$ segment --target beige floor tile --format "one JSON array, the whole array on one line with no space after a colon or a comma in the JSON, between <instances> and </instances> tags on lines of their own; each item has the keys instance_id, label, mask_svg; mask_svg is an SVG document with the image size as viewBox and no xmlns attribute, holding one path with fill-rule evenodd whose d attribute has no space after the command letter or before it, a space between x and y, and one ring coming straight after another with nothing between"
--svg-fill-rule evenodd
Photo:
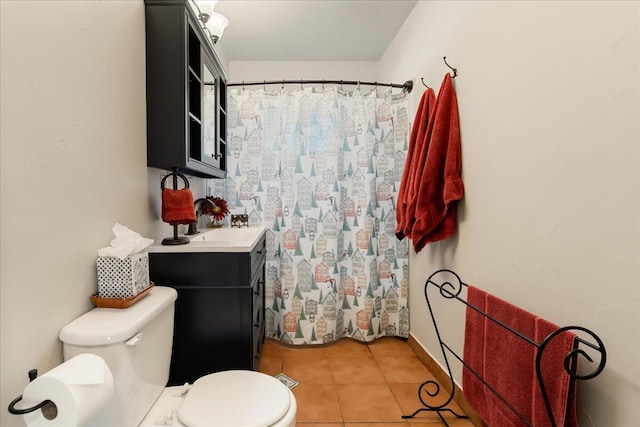
<instances>
[{"instance_id":1,"label":"beige floor tile","mask_svg":"<svg viewBox=\"0 0 640 427\"><path fill-rule=\"evenodd\" d=\"M375 358L388 383L420 383L428 379L433 379L432 375L428 370L416 356L384 356Z\"/></svg>"},{"instance_id":2,"label":"beige floor tile","mask_svg":"<svg viewBox=\"0 0 640 427\"><path fill-rule=\"evenodd\" d=\"M261 352L261 356L282 356L283 351L286 347L281 345L275 341L268 339L264 342Z\"/></svg>"},{"instance_id":3,"label":"beige floor tile","mask_svg":"<svg viewBox=\"0 0 640 427\"><path fill-rule=\"evenodd\" d=\"M393 337L385 337L368 344L369 349L375 358L379 357L392 356L396 357L401 356L415 356L415 354L405 341L399 338Z\"/></svg>"},{"instance_id":4,"label":"beige floor tile","mask_svg":"<svg viewBox=\"0 0 640 427\"><path fill-rule=\"evenodd\" d=\"M344 423L314 423L296 422L296 427L344 427Z\"/></svg>"},{"instance_id":5,"label":"beige floor tile","mask_svg":"<svg viewBox=\"0 0 640 427\"><path fill-rule=\"evenodd\" d=\"M327 351L327 347L323 346L321 347L285 347L283 350L283 356L288 357L307 358L305 359L314 358L312 359L326 358L328 355Z\"/></svg>"},{"instance_id":6,"label":"beige floor tile","mask_svg":"<svg viewBox=\"0 0 640 427\"><path fill-rule=\"evenodd\" d=\"M258 371L269 375L274 376L282 372L282 357L278 356L268 356L263 355L260 358Z\"/></svg>"},{"instance_id":7,"label":"beige floor tile","mask_svg":"<svg viewBox=\"0 0 640 427\"><path fill-rule=\"evenodd\" d=\"M292 389L296 399L298 408L296 417L297 423L312 422L318 423L321 422L343 422L339 405L335 386L331 384L300 384Z\"/></svg>"},{"instance_id":8,"label":"beige floor tile","mask_svg":"<svg viewBox=\"0 0 640 427\"><path fill-rule=\"evenodd\" d=\"M367 345L358 341L351 339L342 339L335 343L334 343L327 347L327 352L329 357L347 357L351 356L368 357L373 357Z\"/></svg>"},{"instance_id":9,"label":"beige floor tile","mask_svg":"<svg viewBox=\"0 0 640 427\"><path fill-rule=\"evenodd\" d=\"M345 422L366 422L370 421L379 422L401 422L401 411L389 387L385 384L336 384L336 389L343 418Z\"/></svg>"},{"instance_id":10,"label":"beige floor tile","mask_svg":"<svg viewBox=\"0 0 640 427\"><path fill-rule=\"evenodd\" d=\"M380 423L376 422L367 422L365 423L345 423L345 427L409 427L407 423L405 422L384 422Z\"/></svg>"},{"instance_id":11,"label":"beige floor tile","mask_svg":"<svg viewBox=\"0 0 640 427\"><path fill-rule=\"evenodd\" d=\"M299 383L316 384L333 384L334 381L330 367L328 358L304 358L283 356L282 365L282 372L294 380Z\"/></svg>"},{"instance_id":12,"label":"beige floor tile","mask_svg":"<svg viewBox=\"0 0 640 427\"><path fill-rule=\"evenodd\" d=\"M303 427L438 427L444 425L434 412L420 412L414 419L403 420L401 415L410 415L422 406L417 395L418 388L422 382L433 377L416 356L405 341L397 338L387 337L368 344L349 339L343 339L331 345L319 347L293 347L282 345L276 341L267 340L263 348L259 371L272 375L283 372L300 384L292 390L298 402L297 425ZM474 427L469 420L459 419L446 412L445 417L451 427ZM451 402L451 407L461 414L461 410Z\"/></svg>"},{"instance_id":13,"label":"beige floor tile","mask_svg":"<svg viewBox=\"0 0 640 427\"><path fill-rule=\"evenodd\" d=\"M385 378L374 359L369 357L331 357L329 360L331 371L333 375L334 383L339 384L370 383L385 383Z\"/></svg>"}]
</instances>

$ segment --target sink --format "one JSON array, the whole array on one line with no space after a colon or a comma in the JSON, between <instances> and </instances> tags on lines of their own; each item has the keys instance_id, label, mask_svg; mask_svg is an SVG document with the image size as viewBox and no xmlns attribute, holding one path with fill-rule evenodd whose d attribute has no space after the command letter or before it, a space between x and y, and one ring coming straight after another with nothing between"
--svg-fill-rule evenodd
<instances>
[{"instance_id":1,"label":"sink","mask_svg":"<svg viewBox=\"0 0 640 427\"><path fill-rule=\"evenodd\" d=\"M229 228L201 229L199 234L187 236L190 240L190 243L182 245L174 245L170 246L158 244L149 247L149 252L249 252L253 249L260 239L265 231L265 227L247 227L243 228Z\"/></svg>"},{"instance_id":2,"label":"sink","mask_svg":"<svg viewBox=\"0 0 640 427\"><path fill-rule=\"evenodd\" d=\"M222 228L202 230L200 234L194 235L191 238L191 242L207 242L230 241L252 241L259 237L264 227L254 227L250 228L246 227L244 228Z\"/></svg>"}]
</instances>

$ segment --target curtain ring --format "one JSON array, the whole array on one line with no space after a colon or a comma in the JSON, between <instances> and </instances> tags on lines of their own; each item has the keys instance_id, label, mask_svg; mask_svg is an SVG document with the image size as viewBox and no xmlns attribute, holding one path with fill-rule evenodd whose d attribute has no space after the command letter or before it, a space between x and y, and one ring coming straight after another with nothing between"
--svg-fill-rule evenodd
<instances>
[{"instance_id":1,"label":"curtain ring","mask_svg":"<svg viewBox=\"0 0 640 427\"><path fill-rule=\"evenodd\" d=\"M263 90L266 91L266 80L263 80Z\"/></svg>"}]
</instances>

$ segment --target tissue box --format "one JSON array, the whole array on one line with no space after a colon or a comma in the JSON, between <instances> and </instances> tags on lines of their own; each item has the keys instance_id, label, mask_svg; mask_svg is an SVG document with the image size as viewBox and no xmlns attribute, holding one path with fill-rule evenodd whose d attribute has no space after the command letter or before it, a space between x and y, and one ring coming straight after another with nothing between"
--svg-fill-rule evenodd
<instances>
[{"instance_id":1,"label":"tissue box","mask_svg":"<svg viewBox=\"0 0 640 427\"><path fill-rule=\"evenodd\" d=\"M143 252L130 255L123 259L115 257L106 257L98 256L97 261L98 293L99 297L123 298L127 298L135 296L149 287L149 265L147 252Z\"/></svg>"}]
</instances>

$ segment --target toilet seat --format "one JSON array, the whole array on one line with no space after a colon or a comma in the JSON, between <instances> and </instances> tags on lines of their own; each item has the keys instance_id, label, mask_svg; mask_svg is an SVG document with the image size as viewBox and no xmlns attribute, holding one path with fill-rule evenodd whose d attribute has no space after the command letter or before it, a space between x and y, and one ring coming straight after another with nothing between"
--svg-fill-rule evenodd
<instances>
[{"instance_id":1,"label":"toilet seat","mask_svg":"<svg viewBox=\"0 0 640 427\"><path fill-rule=\"evenodd\" d=\"M224 371L204 376L195 381L186 394L184 386L172 386L165 389L138 427L155 427L162 425L173 427L196 427L200 426L213 427L293 427L296 423L297 402L292 392L284 384L272 377L255 371ZM212 414L206 413L213 408ZM222 412L221 418L217 412ZM187 401L192 402L185 406Z\"/></svg>"},{"instance_id":2,"label":"toilet seat","mask_svg":"<svg viewBox=\"0 0 640 427\"><path fill-rule=\"evenodd\" d=\"M178 411L178 418L181 422L190 427L208 427L215 425L230 427L266 427L271 426L284 417L287 413L291 405L290 392L286 386L276 379L268 375L257 372L236 370L237 371L225 371L207 375L196 380L191 387Z\"/></svg>"}]
</instances>

